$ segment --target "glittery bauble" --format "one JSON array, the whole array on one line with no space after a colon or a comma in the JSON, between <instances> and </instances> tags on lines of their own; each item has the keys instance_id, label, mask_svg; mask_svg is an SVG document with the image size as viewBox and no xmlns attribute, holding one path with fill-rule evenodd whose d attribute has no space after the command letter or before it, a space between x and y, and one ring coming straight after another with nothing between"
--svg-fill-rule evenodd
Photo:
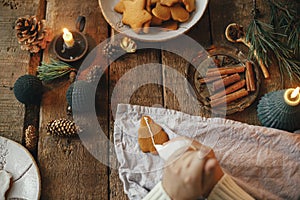
<instances>
[{"instance_id":1,"label":"glittery bauble","mask_svg":"<svg viewBox=\"0 0 300 200\"><path fill-rule=\"evenodd\" d=\"M69 87L66 93L66 98L69 105L71 106L73 111L77 111L81 112L82 111L86 111L90 110L92 104L94 103L95 99L95 93L93 93L93 91L89 83L88 83L84 81L77 81L72 84Z\"/></svg>"},{"instance_id":2,"label":"glittery bauble","mask_svg":"<svg viewBox=\"0 0 300 200\"><path fill-rule=\"evenodd\" d=\"M42 97L43 88L42 83L38 78L32 75L25 75L18 78L14 85L14 89L13 89L16 99L22 103L26 104L26 105L30 104L39 105Z\"/></svg>"},{"instance_id":3,"label":"glittery bauble","mask_svg":"<svg viewBox=\"0 0 300 200\"><path fill-rule=\"evenodd\" d=\"M259 102L257 110L259 120L263 126L284 130L292 132L296 130L300 129L300 105L296 106L291 106L285 103L284 97L285 90L279 90L281 91L277 91L269 93L263 96L261 100Z\"/></svg>"}]
</instances>

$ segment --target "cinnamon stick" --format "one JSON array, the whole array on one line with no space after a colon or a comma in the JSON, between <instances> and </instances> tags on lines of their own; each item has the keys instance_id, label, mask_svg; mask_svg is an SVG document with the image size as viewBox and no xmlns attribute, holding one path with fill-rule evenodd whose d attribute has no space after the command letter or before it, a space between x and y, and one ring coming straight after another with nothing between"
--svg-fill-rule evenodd
<instances>
[{"instance_id":1,"label":"cinnamon stick","mask_svg":"<svg viewBox=\"0 0 300 200\"><path fill-rule=\"evenodd\" d=\"M236 67L227 67L216 69L209 69L207 70L206 77L210 77L215 76L226 75L227 73L227 75L236 73L240 73L245 71L245 67L243 66L240 66Z\"/></svg>"},{"instance_id":2,"label":"cinnamon stick","mask_svg":"<svg viewBox=\"0 0 300 200\"><path fill-rule=\"evenodd\" d=\"M218 80L213 83L213 90L215 91L222 88L223 87L227 86L240 80L241 80L241 78L239 74L237 73L234 74L229 76L222 79Z\"/></svg>"},{"instance_id":3,"label":"cinnamon stick","mask_svg":"<svg viewBox=\"0 0 300 200\"><path fill-rule=\"evenodd\" d=\"M255 81L254 78L254 74L252 64L251 62L247 61L246 64L246 78L247 90L250 91L255 91L256 89Z\"/></svg>"},{"instance_id":4,"label":"cinnamon stick","mask_svg":"<svg viewBox=\"0 0 300 200\"><path fill-rule=\"evenodd\" d=\"M216 76L204 78L199 79L199 82L202 84L209 83L220 79L223 78L227 77L227 75L223 75L221 76Z\"/></svg>"},{"instance_id":5,"label":"cinnamon stick","mask_svg":"<svg viewBox=\"0 0 300 200\"><path fill-rule=\"evenodd\" d=\"M227 104L238 99L248 95L250 93L244 88L241 89L235 92L230 94L217 99L213 100L210 102L211 106L212 107L216 107L221 105L225 105L226 102Z\"/></svg>"},{"instance_id":6,"label":"cinnamon stick","mask_svg":"<svg viewBox=\"0 0 300 200\"><path fill-rule=\"evenodd\" d=\"M224 96L228 94L232 93L244 87L246 82L244 79L228 87L224 90L222 90L219 92L211 96L210 95L210 100L214 100Z\"/></svg>"},{"instance_id":7,"label":"cinnamon stick","mask_svg":"<svg viewBox=\"0 0 300 200\"><path fill-rule=\"evenodd\" d=\"M208 68L207 70L208 74L210 72L219 71L217 70L231 69L242 67L243 68L245 67L242 65L235 65L237 66L232 66L220 67L216 67Z\"/></svg>"}]
</instances>

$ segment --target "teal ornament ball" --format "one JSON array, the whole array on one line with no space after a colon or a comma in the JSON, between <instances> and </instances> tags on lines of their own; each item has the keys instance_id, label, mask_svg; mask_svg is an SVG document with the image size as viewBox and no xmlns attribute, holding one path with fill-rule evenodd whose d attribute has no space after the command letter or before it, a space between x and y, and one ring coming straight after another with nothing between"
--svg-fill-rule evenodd
<instances>
[{"instance_id":1,"label":"teal ornament ball","mask_svg":"<svg viewBox=\"0 0 300 200\"><path fill-rule=\"evenodd\" d=\"M30 75L24 75L20 77L19 77L15 83L13 88L14 94L17 100L24 104L28 105L32 104L35 105L39 105L41 101L43 91L43 87L42 83L36 76Z\"/></svg>"},{"instance_id":2,"label":"teal ornament ball","mask_svg":"<svg viewBox=\"0 0 300 200\"><path fill-rule=\"evenodd\" d=\"M291 106L285 103L284 96L285 90L279 90L281 91L277 91L269 93L263 96L259 102L257 109L257 112L258 118L262 125L268 127L279 129L291 132L295 131L299 129L300 129L300 105L296 106Z\"/></svg>"},{"instance_id":3,"label":"teal ornament ball","mask_svg":"<svg viewBox=\"0 0 300 200\"><path fill-rule=\"evenodd\" d=\"M70 85L66 93L66 99L69 106L71 106L73 112L76 111L80 112L83 111L87 111L94 107L90 106L95 102L95 94L92 89L92 88L88 82L82 81L76 81Z\"/></svg>"}]
</instances>

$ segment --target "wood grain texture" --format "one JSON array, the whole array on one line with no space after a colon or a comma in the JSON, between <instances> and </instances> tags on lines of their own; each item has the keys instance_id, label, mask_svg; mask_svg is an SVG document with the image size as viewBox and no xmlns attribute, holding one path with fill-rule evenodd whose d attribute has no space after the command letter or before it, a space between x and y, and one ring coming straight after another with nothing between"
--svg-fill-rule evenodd
<instances>
[{"instance_id":1,"label":"wood grain texture","mask_svg":"<svg viewBox=\"0 0 300 200\"><path fill-rule=\"evenodd\" d=\"M167 43L164 48L169 48L167 49L178 51L177 55L168 51L162 51L162 60L164 81L164 85L169 87L164 87L164 107L171 109L177 110L191 114L196 115L200 115L205 116L206 114L204 110L197 101L194 101L195 97L194 93L192 89L188 87L189 85L187 78L187 70L191 61L191 60L188 61L183 58L183 56L189 57L192 55L197 55L198 52L195 52L195 48L193 48L188 44L182 44L187 42L185 41L193 40L197 43L205 48L211 47L210 23L209 10L209 5L204 14L200 20L191 30L186 33L186 37L179 39Z\"/></svg>"},{"instance_id":2,"label":"wood grain texture","mask_svg":"<svg viewBox=\"0 0 300 200\"><path fill-rule=\"evenodd\" d=\"M103 160L107 159L107 138L103 137L100 141L96 141L97 144L91 143L83 145L82 141L78 138L59 138L47 135L46 130L46 125L50 120L68 117L66 111L67 105L65 93L70 84L67 79L62 79L52 84L47 84L47 90L44 95L41 107L41 118L40 133L38 153L38 161L42 178L42 194L41 199L108 199L108 167L98 160L88 151L86 147L92 148L93 152L98 152ZM78 16L81 15L86 17L86 24L84 32L88 38L90 50L107 37L108 32L107 25L102 16L97 1L91 0L83 2L67 0L67 1L54 0L47 2L47 7L46 18L49 25L52 28L54 35L61 34L63 26L71 30L75 30L75 22ZM103 131L108 135L108 112L104 111L98 113L97 119L101 126ZM107 108L108 102L108 95L96 95L96 106L100 108ZM48 61L49 57L53 57L52 52L48 49L44 55L44 60ZM100 81L107 89L107 76ZM70 63L78 68L81 62Z\"/></svg>"},{"instance_id":3,"label":"wood grain texture","mask_svg":"<svg viewBox=\"0 0 300 200\"><path fill-rule=\"evenodd\" d=\"M19 77L26 74L28 66L30 62L30 53L26 51L21 50L15 35L14 24L18 17L22 17L28 15L35 15L38 9L39 0L32 0L24 1L16 0L14 1L9 1L11 4L5 4L1 2L0 9L0 61L0 78L1 76L0 86L0 135L21 143L22 141L24 120L25 106L17 101L11 88Z\"/></svg>"},{"instance_id":4,"label":"wood grain texture","mask_svg":"<svg viewBox=\"0 0 300 200\"><path fill-rule=\"evenodd\" d=\"M111 100L120 103L126 103L142 105L147 106L163 106L162 89L162 71L161 67L159 63L160 57L160 50L155 50L143 49L145 50L140 50L135 54L128 54L124 56L120 59L111 64L110 69L110 94ZM118 170L112 168L110 172L110 199L120 200L123 199L128 199L124 192L122 183L119 178ZM110 139L113 144L113 115L116 110L115 103L111 108L112 113L111 120ZM153 75L154 74L156 75L155 80L152 84L141 85L139 84L143 82L148 82L145 80L151 80L151 76L149 74ZM115 166L119 165L115 156L112 153L110 161ZM146 66L141 67L140 65L150 64L148 63L158 63L158 65L155 64L148 67ZM111 95L115 92L119 93L117 96ZM138 76L136 76L136 72L138 72ZM136 88L136 90L132 90L132 88Z\"/></svg>"}]
</instances>

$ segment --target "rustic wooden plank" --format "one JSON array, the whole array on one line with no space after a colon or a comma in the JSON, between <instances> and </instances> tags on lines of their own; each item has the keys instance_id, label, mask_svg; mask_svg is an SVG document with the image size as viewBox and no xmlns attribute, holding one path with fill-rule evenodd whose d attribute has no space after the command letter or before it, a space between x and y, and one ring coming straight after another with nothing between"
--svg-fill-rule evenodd
<instances>
[{"instance_id":1,"label":"rustic wooden plank","mask_svg":"<svg viewBox=\"0 0 300 200\"><path fill-rule=\"evenodd\" d=\"M162 90L161 83L162 85L162 73L160 65L158 64L158 67L153 70L153 68L144 67L144 73L138 73L139 76L132 76L132 71L140 67L139 65L152 63L159 63L160 58L160 50L152 50L146 49L144 50L138 50L138 52L134 54L129 54L125 55L121 58L111 64L110 69L110 101L121 103L127 103L148 106L159 106L163 105ZM123 185L119 178L118 172L117 168L112 168L110 174L110 199L114 199L119 200L124 199L128 199L124 192ZM149 73L157 75L159 80L151 84L138 87L136 91L132 92L132 88L134 88L140 80L149 80ZM111 118L110 139L113 144L113 115ZM114 166L117 166L117 161L115 156L111 154L110 161ZM111 108L112 112L116 111L115 103ZM120 88L115 86L121 83L119 82L122 77L122 83ZM118 92L117 96L111 96L113 92ZM127 97L131 97L128 103Z\"/></svg>"},{"instance_id":2,"label":"rustic wooden plank","mask_svg":"<svg viewBox=\"0 0 300 200\"><path fill-rule=\"evenodd\" d=\"M1 59L0 68L1 83L0 92L1 93L0 100L0 135L16 141L20 143L22 142L25 110L25 106L16 100L12 90L10 89L18 78L27 73L27 68L30 62L30 53L26 51L21 50L15 35L14 24L18 17L22 17L28 15L35 15L38 9L39 0L32 0L24 1L17 0L13 1L2 1L0 7L0 61Z\"/></svg>"},{"instance_id":3,"label":"rustic wooden plank","mask_svg":"<svg viewBox=\"0 0 300 200\"><path fill-rule=\"evenodd\" d=\"M170 88L164 87L164 107L171 109L179 110L190 114L194 114L199 115L204 112L201 108L196 106L198 102L194 102L194 105L190 105L191 95L193 95L193 91L188 91L187 87L188 83L187 79L184 80L182 85L182 81L177 80L182 80L182 76L187 78L187 70L189 66L190 61L185 60L182 56L190 57L192 55L197 55L197 52L193 52L196 50L187 45L183 45L181 41L186 41L189 39L182 39L180 36L179 39L168 42L164 44L164 48L168 48L172 51L178 49L181 55L177 55L173 53L166 51L162 51L162 59L164 79L164 86L173 85L173 92ZM204 14L200 20L187 32L185 37L188 37L196 42L205 48L211 47L210 23L209 10L209 5ZM182 98L184 100L180 102L178 98ZM188 96L186 95L188 92Z\"/></svg>"},{"instance_id":4,"label":"rustic wooden plank","mask_svg":"<svg viewBox=\"0 0 300 200\"><path fill-rule=\"evenodd\" d=\"M207 48L211 46L212 44L211 32L209 10L210 10L210 6L209 3L203 15L199 21L189 30L186 34L193 39L203 46L205 48Z\"/></svg>"},{"instance_id":5,"label":"rustic wooden plank","mask_svg":"<svg viewBox=\"0 0 300 200\"><path fill-rule=\"evenodd\" d=\"M50 120L62 118L67 118L66 110L67 104L65 94L70 83L67 80L63 79L47 86L47 90L44 95L41 106L41 121L39 142L38 155L38 159L42 180L42 192L41 199L108 199L108 183L107 166L92 156L79 138L59 138L46 135L46 125ZM82 15L86 17L86 27L84 31L88 38L90 50L100 42L106 38L108 33L107 25L102 16L97 1L89 0L84 2L67 0L65 1L56 0L54 1L48 1L47 8L46 18L48 25L52 28L54 35L61 33L63 26L71 30L75 30L75 21L78 15ZM105 133L108 134L108 112L98 112L98 120ZM107 159L107 147L105 138L103 138L102 145L93 146L93 150L103 153L102 159ZM97 106L104 107L108 106L107 95L97 95L96 98ZM105 75L101 82L107 88L107 79ZM51 51L44 54L45 60L49 59ZM80 62L75 63L78 67Z\"/></svg>"},{"instance_id":6,"label":"rustic wooden plank","mask_svg":"<svg viewBox=\"0 0 300 200\"><path fill-rule=\"evenodd\" d=\"M217 45L224 45L231 46L241 49L247 56L248 49L242 44L235 44L228 42L225 37L224 32L228 24L233 23L238 23L246 28L248 25L252 16L251 14L252 6L252 1L236 0L238 1L225 1L211 0L210 3L211 8L210 11L213 43ZM243 111L238 113L233 114L227 117L227 118L244 122L255 125L260 124L256 115L256 108L258 101L262 95L271 91L277 90L283 87L280 82L280 73L278 69L275 65L271 65L269 69L271 76L269 79L262 79L259 96L254 103ZM269 13L267 3L266 1L258 0L257 5L261 12L265 14L264 18L261 20L266 20Z\"/></svg>"},{"instance_id":7,"label":"rustic wooden plank","mask_svg":"<svg viewBox=\"0 0 300 200\"><path fill-rule=\"evenodd\" d=\"M186 72L189 66L190 62L186 60L182 57L173 53L167 51L163 51L162 54L163 71L164 79L164 94L163 92L164 98L164 107L171 109L177 110L193 115L202 115L203 117L204 111L203 109L197 100L195 95L193 89L188 87L189 85L187 78ZM187 48L181 51L187 53L188 52Z\"/></svg>"}]
</instances>

